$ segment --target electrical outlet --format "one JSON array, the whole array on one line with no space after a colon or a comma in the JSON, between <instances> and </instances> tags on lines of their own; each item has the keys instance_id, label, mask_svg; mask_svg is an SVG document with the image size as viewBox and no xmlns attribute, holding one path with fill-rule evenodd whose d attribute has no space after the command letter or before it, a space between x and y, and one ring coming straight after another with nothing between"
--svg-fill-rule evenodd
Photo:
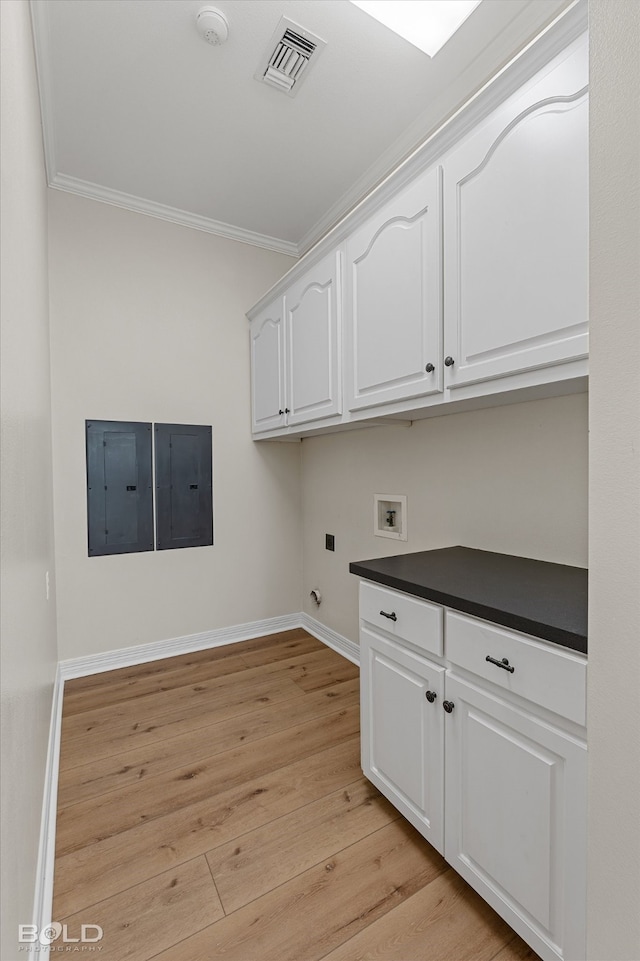
<instances>
[{"instance_id":1,"label":"electrical outlet","mask_svg":"<svg viewBox=\"0 0 640 961\"><path fill-rule=\"evenodd\" d=\"M335 551L335 536L331 534L325 534L325 548L330 551Z\"/></svg>"}]
</instances>

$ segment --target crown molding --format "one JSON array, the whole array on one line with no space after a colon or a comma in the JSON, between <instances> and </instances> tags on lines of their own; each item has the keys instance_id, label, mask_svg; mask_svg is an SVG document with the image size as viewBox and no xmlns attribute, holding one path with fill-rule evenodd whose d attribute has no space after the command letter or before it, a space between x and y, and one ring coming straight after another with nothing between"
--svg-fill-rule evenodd
<instances>
[{"instance_id":1,"label":"crown molding","mask_svg":"<svg viewBox=\"0 0 640 961\"><path fill-rule=\"evenodd\" d=\"M55 108L50 49L50 30L48 10L49 0L30 0L37 77L40 100L44 150L47 180L50 187L91 199L206 232L228 239L260 247L297 258L299 254L298 244L242 228L130 194L62 173L58 169L52 120Z\"/></svg>"},{"instance_id":2,"label":"crown molding","mask_svg":"<svg viewBox=\"0 0 640 961\"><path fill-rule=\"evenodd\" d=\"M587 0L575 0L522 49L477 92L434 129L425 136L424 127L429 121L425 113L410 127L303 236L298 243L261 234L58 172L52 122L54 105L49 36L48 0L30 0L42 118L44 149L48 182L50 187L233 240L275 251L297 259L313 251L312 260L343 239L346 223L352 228L420 170L424 168L491 110L495 106L588 27ZM272 295L270 290L260 303Z\"/></svg>"},{"instance_id":3,"label":"crown molding","mask_svg":"<svg viewBox=\"0 0 640 961\"><path fill-rule=\"evenodd\" d=\"M298 244L261 234L143 198L67 175L56 173L49 181L50 187L174 223L213 234L228 239L268 249L294 257L298 257Z\"/></svg>"}]
</instances>

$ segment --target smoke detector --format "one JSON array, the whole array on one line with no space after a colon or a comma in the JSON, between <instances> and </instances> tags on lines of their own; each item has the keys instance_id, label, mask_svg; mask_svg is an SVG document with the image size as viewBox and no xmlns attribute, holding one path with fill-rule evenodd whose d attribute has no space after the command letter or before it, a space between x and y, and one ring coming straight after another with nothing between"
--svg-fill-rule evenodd
<instances>
[{"instance_id":1,"label":"smoke detector","mask_svg":"<svg viewBox=\"0 0 640 961\"><path fill-rule=\"evenodd\" d=\"M307 75L310 63L317 58L326 42L305 28L283 16L270 40L257 71L254 75L255 79L272 86L291 97L296 95L302 82Z\"/></svg>"},{"instance_id":2,"label":"smoke detector","mask_svg":"<svg viewBox=\"0 0 640 961\"><path fill-rule=\"evenodd\" d=\"M228 37L228 21L222 12L214 7L202 7L196 17L196 26L199 33L210 45L219 45L225 42Z\"/></svg>"}]
</instances>

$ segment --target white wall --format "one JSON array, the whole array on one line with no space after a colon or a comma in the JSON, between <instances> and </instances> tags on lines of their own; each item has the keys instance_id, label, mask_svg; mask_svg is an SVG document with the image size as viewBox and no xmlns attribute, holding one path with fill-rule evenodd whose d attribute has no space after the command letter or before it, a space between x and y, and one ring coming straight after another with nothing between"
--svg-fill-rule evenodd
<instances>
[{"instance_id":1,"label":"white wall","mask_svg":"<svg viewBox=\"0 0 640 961\"><path fill-rule=\"evenodd\" d=\"M586 567L587 553L587 398L584 394L425 419L407 427L394 426L368 429L304 440L302 445L304 609L341 634L357 642L358 636L357 597L358 579L348 573L349 561L459 544ZM373 536L373 493L403 494L408 496L408 542ZM308 596L312 587L320 587L324 599L319 609ZM336 535L336 553L325 551L324 533Z\"/></svg>"},{"instance_id":2,"label":"white wall","mask_svg":"<svg viewBox=\"0 0 640 961\"><path fill-rule=\"evenodd\" d=\"M591 119L590 152L591 183L590 416L590 527L589 776L589 847L588 958L594 961L638 961L640 955L640 239L640 3L636 0L590 0L591 83Z\"/></svg>"},{"instance_id":3,"label":"white wall","mask_svg":"<svg viewBox=\"0 0 640 961\"><path fill-rule=\"evenodd\" d=\"M301 581L299 449L296 445L254 445L250 435L248 326L244 313L291 264L289 257L53 190L49 193L54 478L59 644L61 660L195 633L300 610ZM215 545L210 547L88 558L87 550L84 419L213 424Z\"/></svg>"},{"instance_id":4,"label":"white wall","mask_svg":"<svg viewBox=\"0 0 640 961\"><path fill-rule=\"evenodd\" d=\"M55 603L45 597L45 574L50 571L52 591L54 567L51 492L51 456L46 214L46 185L28 3L17 0L0 2L1 42L2 291L1 396L2 424L1 454L2 588L1 624L2 836L2 941L0 951L3 961L18 961L18 923L32 923L38 843L53 682L56 664Z\"/></svg>"}]
</instances>

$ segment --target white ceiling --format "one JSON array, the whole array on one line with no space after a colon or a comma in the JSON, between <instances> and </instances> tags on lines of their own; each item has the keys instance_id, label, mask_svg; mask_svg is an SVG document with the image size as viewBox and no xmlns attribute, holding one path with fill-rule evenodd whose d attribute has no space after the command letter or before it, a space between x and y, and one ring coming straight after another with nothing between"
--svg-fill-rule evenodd
<instances>
[{"instance_id":1,"label":"white ceiling","mask_svg":"<svg viewBox=\"0 0 640 961\"><path fill-rule=\"evenodd\" d=\"M563 9L571 0L484 0L444 48L432 59L386 29L347 0L32 0L49 181L50 185L296 255L305 251L406 155ZM293 99L255 80L253 76L282 14L321 37L327 44ZM195 14L212 1L229 20L229 39L223 46L210 46L196 33Z\"/></svg>"}]
</instances>

